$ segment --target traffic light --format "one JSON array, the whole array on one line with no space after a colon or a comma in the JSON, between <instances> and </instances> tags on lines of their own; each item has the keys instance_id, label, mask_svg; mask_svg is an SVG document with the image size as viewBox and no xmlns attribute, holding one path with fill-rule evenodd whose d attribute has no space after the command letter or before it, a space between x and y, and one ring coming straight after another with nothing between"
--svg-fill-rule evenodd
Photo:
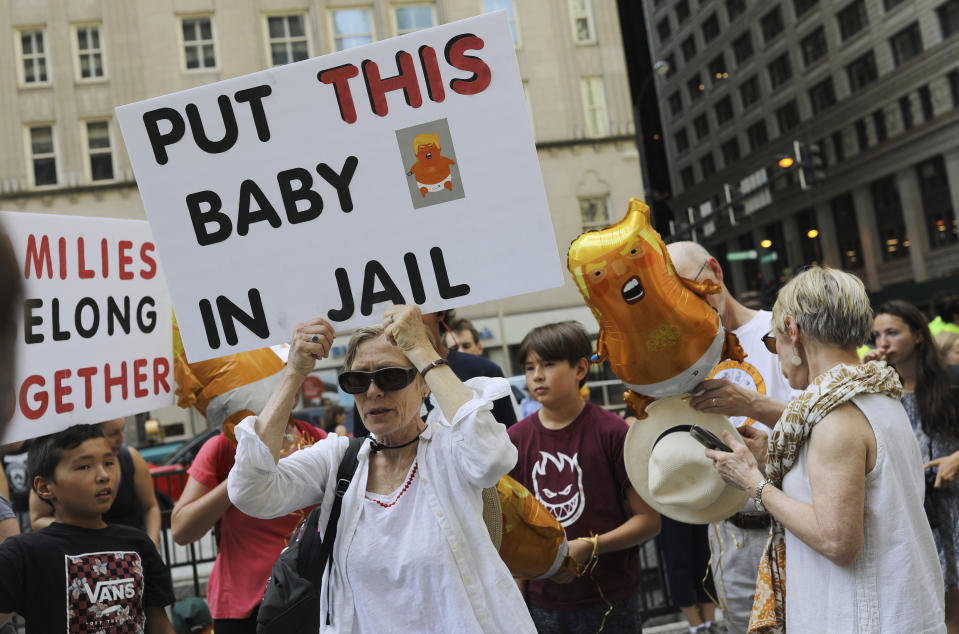
<instances>
[{"instance_id":1,"label":"traffic light","mask_svg":"<svg viewBox=\"0 0 959 634\"><path fill-rule=\"evenodd\" d=\"M793 142L796 159L800 167L799 179L800 185L803 190L807 190L811 188L813 184L824 179L824 171L825 163L822 148L818 143L802 143L797 140Z\"/></svg>"}]
</instances>

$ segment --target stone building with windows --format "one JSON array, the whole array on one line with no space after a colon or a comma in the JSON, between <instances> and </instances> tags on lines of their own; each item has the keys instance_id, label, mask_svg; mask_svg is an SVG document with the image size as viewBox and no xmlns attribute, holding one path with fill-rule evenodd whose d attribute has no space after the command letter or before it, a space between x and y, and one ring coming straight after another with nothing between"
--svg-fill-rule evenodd
<instances>
[{"instance_id":1,"label":"stone building with windows","mask_svg":"<svg viewBox=\"0 0 959 634\"><path fill-rule=\"evenodd\" d=\"M628 197L642 191L639 158L635 142L632 107L615 0L263 0L254 3L231 0L180 0L173 2L142 0L0 0L0 99L0 180L0 210L128 218L146 218L113 110L115 106L186 89L492 11L505 10L509 16L553 221L558 252L563 263L568 245L585 228L604 226L624 214ZM596 327L568 275L564 287L477 306L459 312L476 320L488 338L483 343L493 359L508 368L506 345L517 344L530 326L556 319L581 318L594 332ZM465 226L437 227L437 233L470 231Z\"/></svg>"},{"instance_id":2,"label":"stone building with windows","mask_svg":"<svg viewBox=\"0 0 959 634\"><path fill-rule=\"evenodd\" d=\"M651 58L669 63L669 73L657 81L662 107L664 139L671 169L673 223L662 233L702 242L722 259L729 253L756 252L756 259L731 259L727 265L736 291L758 290L808 263L821 262L857 273L872 292L925 302L936 289L955 289L959 280L959 14L959 0L650 0L644 4ZM807 188L800 187L798 164L786 170L778 166L778 158L794 155L794 141L819 148L824 163L820 179Z\"/></svg>"}]
</instances>

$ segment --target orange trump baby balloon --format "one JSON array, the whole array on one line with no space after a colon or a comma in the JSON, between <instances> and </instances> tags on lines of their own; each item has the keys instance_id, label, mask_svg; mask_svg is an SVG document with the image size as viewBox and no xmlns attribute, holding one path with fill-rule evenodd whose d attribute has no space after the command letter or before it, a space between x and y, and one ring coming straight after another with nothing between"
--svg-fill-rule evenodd
<instances>
[{"instance_id":1,"label":"orange trump baby balloon","mask_svg":"<svg viewBox=\"0 0 959 634\"><path fill-rule=\"evenodd\" d=\"M743 361L744 353L735 336L723 328L718 313L703 298L708 294L721 292L721 287L711 280L695 281L679 277L660 236L650 224L649 207L632 197L625 218L606 229L584 233L571 244L568 255L568 267L583 297L600 325L597 353L598 361L608 361L612 370L630 389L623 396L638 418L645 418L645 407L656 398L687 393L703 380L717 363L725 357Z\"/></svg>"}]
</instances>

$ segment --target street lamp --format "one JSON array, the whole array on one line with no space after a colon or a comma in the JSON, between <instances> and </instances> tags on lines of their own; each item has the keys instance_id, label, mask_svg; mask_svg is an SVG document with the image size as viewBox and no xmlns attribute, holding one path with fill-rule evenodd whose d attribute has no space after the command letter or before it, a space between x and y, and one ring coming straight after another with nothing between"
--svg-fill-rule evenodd
<instances>
[{"instance_id":1,"label":"street lamp","mask_svg":"<svg viewBox=\"0 0 959 634\"><path fill-rule=\"evenodd\" d=\"M772 246L772 241L769 239L763 239L760 243L761 247L768 249Z\"/></svg>"},{"instance_id":2,"label":"street lamp","mask_svg":"<svg viewBox=\"0 0 959 634\"><path fill-rule=\"evenodd\" d=\"M807 233L807 237L811 239L814 239L818 237L819 233L818 229L812 228L814 229L810 229Z\"/></svg>"}]
</instances>

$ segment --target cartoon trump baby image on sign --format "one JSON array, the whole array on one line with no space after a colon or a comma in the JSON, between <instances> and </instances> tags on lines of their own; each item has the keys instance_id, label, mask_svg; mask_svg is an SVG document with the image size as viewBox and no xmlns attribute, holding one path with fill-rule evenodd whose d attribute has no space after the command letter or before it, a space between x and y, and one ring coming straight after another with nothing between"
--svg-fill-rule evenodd
<instances>
[{"instance_id":1,"label":"cartoon trump baby image on sign","mask_svg":"<svg viewBox=\"0 0 959 634\"><path fill-rule=\"evenodd\" d=\"M396 131L396 134L414 209L465 197L447 120L441 119Z\"/></svg>"}]
</instances>

